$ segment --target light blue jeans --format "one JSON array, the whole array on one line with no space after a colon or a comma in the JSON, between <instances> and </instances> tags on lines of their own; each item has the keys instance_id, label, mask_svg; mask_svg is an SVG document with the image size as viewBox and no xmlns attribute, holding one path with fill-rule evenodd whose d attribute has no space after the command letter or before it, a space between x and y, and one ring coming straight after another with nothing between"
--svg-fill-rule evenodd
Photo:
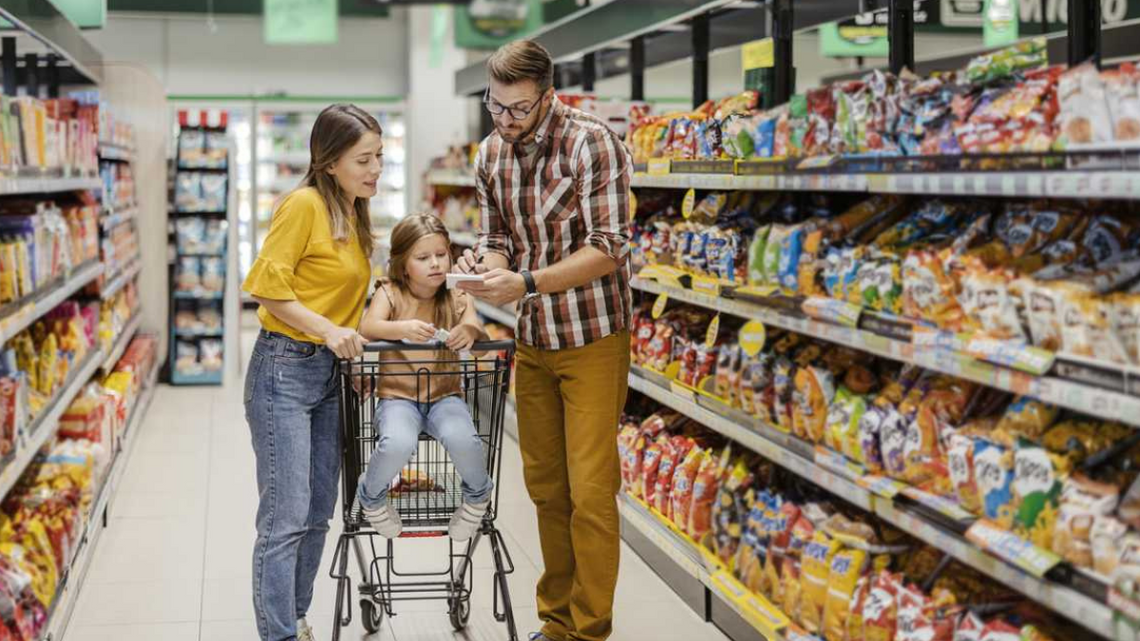
<instances>
[{"instance_id":1,"label":"light blue jeans","mask_svg":"<svg viewBox=\"0 0 1140 641\"><path fill-rule=\"evenodd\" d=\"M422 403L401 399L385 399L380 401L376 417L379 433L378 443L370 458L366 471L358 486L358 497L363 508L374 509L385 504L391 483L416 452L420 433L425 432L441 444L447 451L462 481L464 502L478 504L487 501L494 486L487 472L487 456L483 442L477 434L466 403L460 396L448 396L430 403Z\"/></svg>"},{"instance_id":2,"label":"light blue jeans","mask_svg":"<svg viewBox=\"0 0 1140 641\"><path fill-rule=\"evenodd\" d=\"M256 519L257 537L253 557L253 599L258 632L262 641L293 641L296 637L296 620L305 616L312 600L314 582L320 564L330 520L336 508L341 457L339 376L336 371L337 359L327 348L262 330L256 342L245 381L244 404L256 459L256 475L260 500Z\"/></svg>"}]
</instances>

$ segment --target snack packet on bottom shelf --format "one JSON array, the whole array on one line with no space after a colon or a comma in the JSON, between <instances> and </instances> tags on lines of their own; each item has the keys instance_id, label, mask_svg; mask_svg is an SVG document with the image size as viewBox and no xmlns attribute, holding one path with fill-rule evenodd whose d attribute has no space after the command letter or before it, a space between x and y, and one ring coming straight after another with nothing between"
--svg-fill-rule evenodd
<instances>
[{"instance_id":1,"label":"snack packet on bottom shelf","mask_svg":"<svg viewBox=\"0 0 1140 641\"><path fill-rule=\"evenodd\" d=\"M793 553L793 546L797 546L794 551L797 556L802 551L803 541L810 538L811 534L804 532L800 523L801 515L799 506L789 501L785 501L778 511L773 515L770 527L769 553L765 561L759 592L777 604L783 597L781 571L786 561ZM795 527L801 527L797 536ZM804 519L808 527L811 524Z\"/></svg>"},{"instance_id":2,"label":"snack packet on bottom shelf","mask_svg":"<svg viewBox=\"0 0 1140 641\"><path fill-rule=\"evenodd\" d=\"M654 493L656 486L656 480L662 453L668 445L668 435L662 434L646 446L642 455L641 474L641 480L639 486L641 490L643 500L648 504L652 505L654 501Z\"/></svg>"},{"instance_id":3,"label":"snack packet on bottom shelf","mask_svg":"<svg viewBox=\"0 0 1140 641\"><path fill-rule=\"evenodd\" d=\"M1089 568L1094 567L1092 533L1095 522L1098 518L1110 517L1115 510L1119 500L1119 491L1115 486L1093 481L1081 475L1074 475L1064 481L1056 527L1053 539L1053 551L1075 566Z\"/></svg>"},{"instance_id":4,"label":"snack packet on bottom shelf","mask_svg":"<svg viewBox=\"0 0 1140 641\"><path fill-rule=\"evenodd\" d=\"M699 446L694 446L674 472L670 498L671 502L670 517L677 526L682 529L687 528L692 503L693 487L697 476L702 466L709 457L708 452Z\"/></svg>"},{"instance_id":5,"label":"snack packet on bottom shelf","mask_svg":"<svg viewBox=\"0 0 1140 641\"><path fill-rule=\"evenodd\" d=\"M858 549L845 549L835 553L831 561L827 594L824 609L823 630L826 641L844 641L846 634L847 624L858 583L864 574L868 561L866 552Z\"/></svg>"},{"instance_id":6,"label":"snack packet on bottom shelf","mask_svg":"<svg viewBox=\"0 0 1140 641\"><path fill-rule=\"evenodd\" d=\"M864 641L894 641L897 628L898 594L902 587L902 576L883 570L871 578L870 586L862 608Z\"/></svg>"},{"instance_id":7,"label":"snack packet on bottom shelf","mask_svg":"<svg viewBox=\"0 0 1140 641\"><path fill-rule=\"evenodd\" d=\"M863 610L870 588L874 573L869 573L859 578L851 601L849 610L846 620L843 640L848 641L865 641L864 631Z\"/></svg>"},{"instance_id":8,"label":"snack packet on bottom shelf","mask_svg":"<svg viewBox=\"0 0 1140 641\"><path fill-rule=\"evenodd\" d=\"M680 435L670 438L670 447L663 452L658 468L658 474L654 491L654 502L652 506L666 518L672 520L671 507L671 492L675 470L681 464L695 444L691 438Z\"/></svg>"},{"instance_id":9,"label":"snack packet on bottom shelf","mask_svg":"<svg viewBox=\"0 0 1140 641\"><path fill-rule=\"evenodd\" d=\"M804 549L810 544L815 534L815 527L809 518L805 515L801 514L795 521L788 544L787 553L781 560L780 573L781 581L778 587L770 596L775 602L779 603L784 613L794 620L799 620L802 597L801 563Z\"/></svg>"},{"instance_id":10,"label":"snack packet on bottom shelf","mask_svg":"<svg viewBox=\"0 0 1140 641\"><path fill-rule=\"evenodd\" d=\"M816 531L811 541L803 550L801 561L801 599L799 614L799 621L808 632L815 634L822 631L823 623L823 611L827 597L831 562L842 546L838 541L823 531Z\"/></svg>"},{"instance_id":11,"label":"snack packet on bottom shelf","mask_svg":"<svg viewBox=\"0 0 1140 641\"><path fill-rule=\"evenodd\" d=\"M713 506L719 487L720 480L731 459L731 446L727 446L719 458L710 454L706 456L694 480L691 505L688 519L682 528L699 544L703 543L705 536L712 530L712 516Z\"/></svg>"},{"instance_id":12,"label":"snack packet on bottom shelf","mask_svg":"<svg viewBox=\"0 0 1140 641\"><path fill-rule=\"evenodd\" d=\"M747 461L742 458L737 460L719 488L713 510L714 550L720 560L728 567L731 573L735 571L734 562L738 552L749 510L748 486L751 485L753 477L748 468Z\"/></svg>"}]
</instances>

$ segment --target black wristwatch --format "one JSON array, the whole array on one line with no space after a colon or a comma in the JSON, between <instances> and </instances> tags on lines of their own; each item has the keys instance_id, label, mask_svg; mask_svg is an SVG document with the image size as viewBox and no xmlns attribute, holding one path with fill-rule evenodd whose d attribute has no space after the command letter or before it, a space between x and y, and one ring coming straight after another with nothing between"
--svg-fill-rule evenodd
<instances>
[{"instance_id":1,"label":"black wristwatch","mask_svg":"<svg viewBox=\"0 0 1140 641\"><path fill-rule=\"evenodd\" d=\"M537 286L533 275L530 271L524 269L519 272L522 277L523 277L526 289L526 294L523 299L524 301L538 296Z\"/></svg>"}]
</instances>

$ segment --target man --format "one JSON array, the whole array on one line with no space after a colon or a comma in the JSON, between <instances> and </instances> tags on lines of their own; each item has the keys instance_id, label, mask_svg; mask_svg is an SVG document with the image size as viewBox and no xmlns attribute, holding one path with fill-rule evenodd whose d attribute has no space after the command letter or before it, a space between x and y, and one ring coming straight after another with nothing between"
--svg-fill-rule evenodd
<instances>
[{"instance_id":1,"label":"man","mask_svg":"<svg viewBox=\"0 0 1140 641\"><path fill-rule=\"evenodd\" d=\"M537 586L538 613L545 626L529 638L539 641L600 641L610 636L620 543L616 495L621 481L615 437L628 386L631 303L628 266L630 157L621 140L601 120L561 104L552 89L553 63L548 51L534 41L520 40L501 47L487 62L490 84L483 101L494 118L496 131L483 141L476 158L477 190L482 222L477 254L467 251L457 264L461 271L485 274L483 283L463 282L463 289L496 306L518 301L516 376L520 445L528 491L536 507L545 570Z\"/></svg>"}]
</instances>

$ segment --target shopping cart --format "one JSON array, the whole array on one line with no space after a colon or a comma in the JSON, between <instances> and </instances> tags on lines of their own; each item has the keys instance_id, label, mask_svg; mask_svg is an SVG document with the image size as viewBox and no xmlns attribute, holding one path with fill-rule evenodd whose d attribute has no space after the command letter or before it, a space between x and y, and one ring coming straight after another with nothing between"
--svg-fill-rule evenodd
<instances>
[{"instance_id":1,"label":"shopping cart","mask_svg":"<svg viewBox=\"0 0 1140 641\"><path fill-rule=\"evenodd\" d=\"M344 527L334 554L330 576L337 580L337 597L332 639L338 641L342 627L352 624L352 591L348 568L350 554L355 557L360 569L359 602L363 626L369 633L378 631L385 617L395 615L395 602L414 600L445 600L452 626L458 631L465 629L470 615L473 574L472 557L483 537L489 541L495 570L493 576L493 615L506 624L511 641L518 639L506 576L514 572L514 565L500 530L495 527L504 420L514 342L509 341L477 342L472 351L486 356L464 359L437 343L419 345L381 342L367 345L363 358L339 362L342 394L343 510ZM451 515L462 504L461 481L444 447L429 437L421 434L417 450L389 497L405 525L400 538L447 537L448 554L439 567L428 571L401 571L396 562L394 542L378 536L363 517L355 500L358 482L377 443L376 400L371 396L383 377L414 377L418 398L430 398L433 377L458 376L477 431L485 446L487 469L495 485L489 508L478 533L469 542L457 543L446 536ZM397 363L403 371L392 372Z\"/></svg>"}]
</instances>

